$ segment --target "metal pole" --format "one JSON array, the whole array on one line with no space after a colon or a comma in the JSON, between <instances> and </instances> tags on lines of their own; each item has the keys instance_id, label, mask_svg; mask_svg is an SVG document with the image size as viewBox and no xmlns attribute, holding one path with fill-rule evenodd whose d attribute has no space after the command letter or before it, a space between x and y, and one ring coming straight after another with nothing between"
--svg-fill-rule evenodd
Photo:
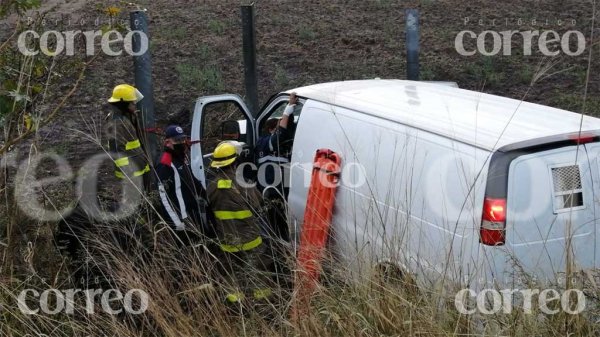
<instances>
[{"instance_id":1,"label":"metal pole","mask_svg":"<svg viewBox=\"0 0 600 337\"><path fill-rule=\"evenodd\" d=\"M418 81L419 79L419 54L420 50L419 43L419 11L416 9L408 9L405 11L406 19L406 37L407 59L407 79Z\"/></svg>"},{"instance_id":2,"label":"metal pole","mask_svg":"<svg viewBox=\"0 0 600 337\"><path fill-rule=\"evenodd\" d=\"M255 117L258 113L259 106L258 101L258 92L256 52L256 44L255 23L254 19L255 15L254 7L254 3L247 5L242 5L241 8L243 39L243 47L244 67L245 79L246 101L252 113Z\"/></svg>"},{"instance_id":3,"label":"metal pole","mask_svg":"<svg viewBox=\"0 0 600 337\"><path fill-rule=\"evenodd\" d=\"M138 104L138 108L141 112L142 117L141 124L143 134L142 136L145 148L148 154L151 158L151 164L155 162L158 156L158 136L153 132L145 132L155 129L156 124L155 120L152 75L152 67L151 56L149 48L148 20L144 10L135 10L130 13L130 24L132 31L137 31L138 33L133 34L132 43L132 49L134 56L135 86L141 92L144 97Z\"/></svg>"}]
</instances>

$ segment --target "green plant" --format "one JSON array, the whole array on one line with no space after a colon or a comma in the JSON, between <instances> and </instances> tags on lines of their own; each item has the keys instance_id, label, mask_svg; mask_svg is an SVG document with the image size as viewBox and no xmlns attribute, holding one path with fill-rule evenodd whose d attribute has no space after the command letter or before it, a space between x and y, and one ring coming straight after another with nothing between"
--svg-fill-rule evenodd
<instances>
[{"instance_id":1,"label":"green plant","mask_svg":"<svg viewBox=\"0 0 600 337\"><path fill-rule=\"evenodd\" d=\"M18 13L16 14L21 15L27 10L39 7L41 4L41 0L9 0L7 1L3 1L0 5L0 18L1 18L13 12Z\"/></svg>"},{"instance_id":2,"label":"green plant","mask_svg":"<svg viewBox=\"0 0 600 337\"><path fill-rule=\"evenodd\" d=\"M534 75L534 68L528 64L524 63L522 67L520 67L520 71L518 71L517 76L519 80L519 82L523 84L528 85L532 82Z\"/></svg>"},{"instance_id":3,"label":"green plant","mask_svg":"<svg viewBox=\"0 0 600 337\"><path fill-rule=\"evenodd\" d=\"M215 53L214 52L208 45L204 44L199 47L199 48L197 52L198 56L198 59L202 62L209 62L215 57Z\"/></svg>"},{"instance_id":4,"label":"green plant","mask_svg":"<svg viewBox=\"0 0 600 337\"><path fill-rule=\"evenodd\" d=\"M222 35L225 29L225 24L222 22L217 20L211 19L208 23L208 27L211 32L216 35Z\"/></svg>"},{"instance_id":5,"label":"green plant","mask_svg":"<svg viewBox=\"0 0 600 337\"><path fill-rule=\"evenodd\" d=\"M420 79L426 81L430 81L435 80L436 76L435 77L435 73L432 69L428 68L422 68L420 72Z\"/></svg>"},{"instance_id":6,"label":"green plant","mask_svg":"<svg viewBox=\"0 0 600 337\"><path fill-rule=\"evenodd\" d=\"M376 0L375 3L376 7L379 9L389 9L391 6L393 2L393 0Z\"/></svg>"},{"instance_id":7,"label":"green plant","mask_svg":"<svg viewBox=\"0 0 600 337\"><path fill-rule=\"evenodd\" d=\"M274 75L275 83L276 87L280 89L284 89L289 86L290 82L288 75L285 69L279 65L277 65L275 71L275 77Z\"/></svg>"},{"instance_id":8,"label":"green plant","mask_svg":"<svg viewBox=\"0 0 600 337\"><path fill-rule=\"evenodd\" d=\"M426 7L435 5L437 1L435 0L420 0L420 3L421 5Z\"/></svg>"},{"instance_id":9,"label":"green plant","mask_svg":"<svg viewBox=\"0 0 600 337\"><path fill-rule=\"evenodd\" d=\"M304 25L301 25L299 28L299 32L298 32L300 39L305 40L311 40L315 39L317 35L316 33L312 28L312 27Z\"/></svg>"},{"instance_id":10,"label":"green plant","mask_svg":"<svg viewBox=\"0 0 600 337\"><path fill-rule=\"evenodd\" d=\"M176 27L169 27L169 28L162 31L162 35L167 39L171 40L180 41L184 39L188 35L187 31L184 27L178 26L174 26Z\"/></svg>"},{"instance_id":11,"label":"green plant","mask_svg":"<svg viewBox=\"0 0 600 337\"><path fill-rule=\"evenodd\" d=\"M486 86L496 87L501 85L505 78L505 75L503 71L503 68L498 66L495 60L490 57L483 57L477 62L471 62L466 65L466 71L472 76L481 81L485 81Z\"/></svg>"},{"instance_id":12,"label":"green plant","mask_svg":"<svg viewBox=\"0 0 600 337\"><path fill-rule=\"evenodd\" d=\"M222 91L224 86L223 85L222 75L217 66L211 65L206 65L201 67L188 63L176 64L176 70L178 74L181 86L188 87L206 91Z\"/></svg>"},{"instance_id":13,"label":"green plant","mask_svg":"<svg viewBox=\"0 0 600 337\"><path fill-rule=\"evenodd\" d=\"M485 78L488 85L494 87L499 87L505 79L505 74L500 72L494 72L492 73L487 73Z\"/></svg>"},{"instance_id":14,"label":"green plant","mask_svg":"<svg viewBox=\"0 0 600 337\"><path fill-rule=\"evenodd\" d=\"M572 94L566 93L556 90L551 100L550 104L559 108L571 111L578 113L582 112L584 100L583 99L583 93L579 94ZM600 98L596 97L592 95L588 95L585 104L585 114L588 115L596 116L596 117L600 116Z\"/></svg>"},{"instance_id":15,"label":"green plant","mask_svg":"<svg viewBox=\"0 0 600 337\"><path fill-rule=\"evenodd\" d=\"M219 70L217 66L208 66L202 69L201 75L202 83L203 87L208 90L217 91L222 91L224 87L222 77L221 71Z\"/></svg>"}]
</instances>

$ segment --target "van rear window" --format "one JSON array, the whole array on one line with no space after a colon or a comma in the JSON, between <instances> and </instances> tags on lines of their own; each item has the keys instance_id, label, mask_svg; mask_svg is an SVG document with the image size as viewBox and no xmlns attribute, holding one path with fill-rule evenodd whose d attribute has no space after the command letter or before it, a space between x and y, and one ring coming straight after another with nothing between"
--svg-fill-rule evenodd
<instances>
[{"instance_id":1,"label":"van rear window","mask_svg":"<svg viewBox=\"0 0 600 337\"><path fill-rule=\"evenodd\" d=\"M552 167L551 169L553 184L553 201L555 213L561 212L575 208L584 206L580 170L579 165L569 165L567 166Z\"/></svg>"}]
</instances>

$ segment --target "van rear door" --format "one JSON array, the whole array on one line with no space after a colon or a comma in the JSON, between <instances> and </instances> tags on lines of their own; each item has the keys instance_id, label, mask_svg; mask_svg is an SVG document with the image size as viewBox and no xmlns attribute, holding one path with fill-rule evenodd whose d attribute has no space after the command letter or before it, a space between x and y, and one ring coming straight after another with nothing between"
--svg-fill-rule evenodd
<instances>
[{"instance_id":1,"label":"van rear door","mask_svg":"<svg viewBox=\"0 0 600 337\"><path fill-rule=\"evenodd\" d=\"M595 209L594 222L594 226L595 230L593 234L594 238L594 243L593 268L597 270L600 266L600 247L595 247L600 241L600 171L600 143L596 142L585 144L586 154L588 158L593 181L593 192Z\"/></svg>"},{"instance_id":2,"label":"van rear door","mask_svg":"<svg viewBox=\"0 0 600 337\"><path fill-rule=\"evenodd\" d=\"M568 238L572 239L570 246L574 257L576 268L594 268L596 260L596 216L598 205L593 187L600 186L597 159L590 160L585 145L572 145L519 156L510 163L506 204L506 247L514 259L515 264L529 272L548 277L552 277L565 271L567 255ZM596 153L600 153L600 147L593 147L599 149Z\"/></svg>"}]
</instances>

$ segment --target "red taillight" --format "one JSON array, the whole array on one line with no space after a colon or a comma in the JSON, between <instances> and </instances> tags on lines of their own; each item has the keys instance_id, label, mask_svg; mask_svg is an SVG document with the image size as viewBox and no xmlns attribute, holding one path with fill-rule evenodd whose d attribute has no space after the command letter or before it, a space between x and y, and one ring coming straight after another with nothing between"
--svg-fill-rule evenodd
<instances>
[{"instance_id":1,"label":"red taillight","mask_svg":"<svg viewBox=\"0 0 600 337\"><path fill-rule=\"evenodd\" d=\"M589 134L575 134L568 137L577 144L584 144L592 142L595 140L596 136Z\"/></svg>"},{"instance_id":2,"label":"red taillight","mask_svg":"<svg viewBox=\"0 0 600 337\"><path fill-rule=\"evenodd\" d=\"M485 198L483 207L483 211L480 232L480 242L487 245L503 245L505 241L506 204L506 199L499 199Z\"/></svg>"},{"instance_id":3,"label":"red taillight","mask_svg":"<svg viewBox=\"0 0 600 337\"><path fill-rule=\"evenodd\" d=\"M483 213L483 217L482 219L487 221L494 222L505 222L506 218L506 199L499 199L485 198L484 202Z\"/></svg>"}]
</instances>

